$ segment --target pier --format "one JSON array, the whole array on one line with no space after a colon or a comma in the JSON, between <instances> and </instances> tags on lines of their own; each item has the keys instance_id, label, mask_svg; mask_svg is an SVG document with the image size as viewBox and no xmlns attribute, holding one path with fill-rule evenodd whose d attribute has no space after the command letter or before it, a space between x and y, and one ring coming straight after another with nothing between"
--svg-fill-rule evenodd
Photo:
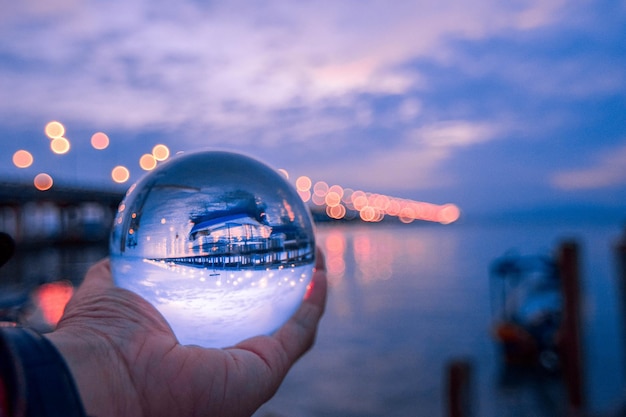
<instances>
[{"instance_id":1,"label":"pier","mask_svg":"<svg viewBox=\"0 0 626 417\"><path fill-rule=\"evenodd\" d=\"M53 243L58 244L69 243L100 242L108 240L111 225L119 203L125 194L121 191L105 190L76 186L70 187L56 186L46 191L39 191L30 184L15 182L0 182L0 230L12 236L18 246L41 246Z\"/></svg>"},{"instance_id":2,"label":"pier","mask_svg":"<svg viewBox=\"0 0 626 417\"><path fill-rule=\"evenodd\" d=\"M313 262L314 249L310 243L306 242L298 246L258 250L252 249L246 250L246 246L233 246L234 250L180 257L175 257L160 259L150 259L153 261L158 262L162 261L175 264L194 267L214 269L262 269L281 266L295 267Z\"/></svg>"}]
</instances>

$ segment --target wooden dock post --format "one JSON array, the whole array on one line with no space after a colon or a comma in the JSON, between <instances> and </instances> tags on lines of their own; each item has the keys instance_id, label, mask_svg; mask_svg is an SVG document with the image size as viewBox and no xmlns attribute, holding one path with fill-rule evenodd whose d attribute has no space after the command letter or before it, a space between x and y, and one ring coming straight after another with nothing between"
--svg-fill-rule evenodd
<instances>
[{"instance_id":1,"label":"wooden dock post","mask_svg":"<svg viewBox=\"0 0 626 417\"><path fill-rule=\"evenodd\" d=\"M560 346L563 363L564 381L567 394L568 408L574 415L582 411L585 404L583 369L581 318L580 272L579 267L579 245L573 241L565 241L559 247L558 260L562 283L564 310Z\"/></svg>"},{"instance_id":2,"label":"wooden dock post","mask_svg":"<svg viewBox=\"0 0 626 417\"><path fill-rule=\"evenodd\" d=\"M469 417L473 415L472 410L472 367L469 360L452 360L447 365L447 417Z\"/></svg>"},{"instance_id":3,"label":"wooden dock post","mask_svg":"<svg viewBox=\"0 0 626 417\"><path fill-rule=\"evenodd\" d=\"M622 341L623 355L626 356L626 230L624 236L619 240L615 246L615 252L617 268L617 273L618 285L620 300L620 306L619 306L621 314L620 321L622 328Z\"/></svg>"}]
</instances>

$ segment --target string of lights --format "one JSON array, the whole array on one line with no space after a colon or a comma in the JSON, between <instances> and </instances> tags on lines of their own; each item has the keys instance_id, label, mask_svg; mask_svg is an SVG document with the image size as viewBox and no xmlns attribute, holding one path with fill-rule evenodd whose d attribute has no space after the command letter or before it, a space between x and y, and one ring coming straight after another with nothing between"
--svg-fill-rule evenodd
<instances>
[{"instance_id":1,"label":"string of lights","mask_svg":"<svg viewBox=\"0 0 626 417\"><path fill-rule=\"evenodd\" d=\"M348 188L337 184L331 185L321 180L314 182L309 176L299 176L294 184L298 193L303 201L324 210L330 219L353 219L357 217L366 222L380 222L387 216L395 217L401 222L407 224L416 220L449 224L459 220L461 210L454 204L449 203L441 205ZM57 121L50 121L44 128L45 135L50 139L50 150L57 154L65 154L70 151L71 143L65 136L66 130L63 124ZM165 144L156 144L150 153L145 153L139 159L139 165L143 171L150 171L169 158L171 153ZM20 149L13 154L13 164L18 168L29 168L34 162L33 156L28 150ZM121 164L111 169L111 180L122 185L130 179L130 170ZM38 173L33 180L34 186L39 190L44 191L53 187L54 180L48 173ZM110 144L110 138L103 132L96 132L91 137L91 146L97 150L105 150ZM289 173L283 169L279 171L289 179Z\"/></svg>"}]
</instances>

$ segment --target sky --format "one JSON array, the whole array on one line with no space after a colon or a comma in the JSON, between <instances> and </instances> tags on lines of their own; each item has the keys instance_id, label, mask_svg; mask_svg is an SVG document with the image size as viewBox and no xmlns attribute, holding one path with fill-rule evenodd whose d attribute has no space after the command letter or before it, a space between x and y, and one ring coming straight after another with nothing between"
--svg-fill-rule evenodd
<instances>
[{"instance_id":1,"label":"sky","mask_svg":"<svg viewBox=\"0 0 626 417\"><path fill-rule=\"evenodd\" d=\"M247 153L273 166L287 170L292 178L302 175L350 188L440 204L454 203L466 212L559 206L578 207L603 206L626 210L626 1L497 0L379 1L201 1L121 0L84 2L75 0L21 1L0 0L0 180L29 181L39 172L47 172L59 183L112 187L111 169L119 164L129 167L132 182L144 174L136 161L158 143L166 144L173 152L203 149L224 149ZM52 119L62 122L73 148L66 155L54 155L43 127ZM21 148L32 153L35 163L21 170L13 165L11 156ZM104 151L91 148L90 137L94 132L106 132L111 144Z\"/></svg>"}]
</instances>

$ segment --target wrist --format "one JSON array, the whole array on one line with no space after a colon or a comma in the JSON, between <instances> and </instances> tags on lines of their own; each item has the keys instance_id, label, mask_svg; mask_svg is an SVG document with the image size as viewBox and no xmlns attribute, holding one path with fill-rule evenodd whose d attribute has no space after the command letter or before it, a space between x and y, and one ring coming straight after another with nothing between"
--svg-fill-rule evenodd
<instances>
[{"instance_id":1,"label":"wrist","mask_svg":"<svg viewBox=\"0 0 626 417\"><path fill-rule=\"evenodd\" d=\"M6 405L9 410L9 415L24 416L42 416L50 417L57 416L82 417L86 415L72 375L59 351L45 338L32 330L20 327L5 327L0 329L0 351L1 373L0 378L4 380L8 388L7 393L9 397Z\"/></svg>"},{"instance_id":2,"label":"wrist","mask_svg":"<svg viewBox=\"0 0 626 417\"><path fill-rule=\"evenodd\" d=\"M115 393L115 389L120 389L122 385L118 373L113 365L117 362L113 360L111 351L107 348L105 343L99 343L97 338L81 337L60 330L58 330L46 335L47 339L52 343L64 358L77 386L83 404L89 416L98 417L109 415L127 415L119 412L119 404L120 396Z\"/></svg>"}]
</instances>

